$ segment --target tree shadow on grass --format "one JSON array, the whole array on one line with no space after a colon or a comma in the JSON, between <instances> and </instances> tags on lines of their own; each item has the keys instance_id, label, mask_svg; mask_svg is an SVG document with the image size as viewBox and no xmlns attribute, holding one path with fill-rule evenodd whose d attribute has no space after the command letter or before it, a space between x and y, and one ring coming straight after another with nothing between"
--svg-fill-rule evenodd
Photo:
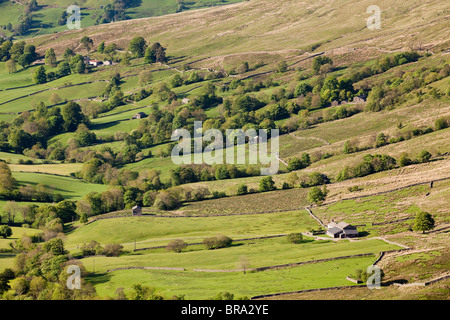
<instances>
[{"instance_id":1,"label":"tree shadow on grass","mask_svg":"<svg viewBox=\"0 0 450 320\"><path fill-rule=\"evenodd\" d=\"M393 283L403 284L407 284L409 281L405 279L395 279L397 280L393 280L387 281L382 283L382 286L389 286L395 284Z\"/></svg>"},{"instance_id":2,"label":"tree shadow on grass","mask_svg":"<svg viewBox=\"0 0 450 320\"><path fill-rule=\"evenodd\" d=\"M111 280L111 274L109 273L98 273L92 274L91 272L85 279L86 281L95 286L95 285L105 283Z\"/></svg>"},{"instance_id":3,"label":"tree shadow on grass","mask_svg":"<svg viewBox=\"0 0 450 320\"><path fill-rule=\"evenodd\" d=\"M371 232L365 231L359 231L358 236L359 238L363 237L367 237L370 233Z\"/></svg>"},{"instance_id":4,"label":"tree shadow on grass","mask_svg":"<svg viewBox=\"0 0 450 320\"><path fill-rule=\"evenodd\" d=\"M119 124L121 122L119 121L111 121L109 122L97 124L93 124L90 126L91 130L100 130L109 128Z\"/></svg>"}]
</instances>

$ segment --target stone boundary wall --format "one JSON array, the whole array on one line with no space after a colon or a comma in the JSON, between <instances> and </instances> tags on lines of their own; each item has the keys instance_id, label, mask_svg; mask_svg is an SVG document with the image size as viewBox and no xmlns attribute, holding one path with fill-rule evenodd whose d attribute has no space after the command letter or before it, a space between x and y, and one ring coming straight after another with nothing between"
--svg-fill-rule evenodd
<instances>
[{"instance_id":1,"label":"stone boundary wall","mask_svg":"<svg viewBox=\"0 0 450 320\"><path fill-rule=\"evenodd\" d=\"M450 274L446 274L446 275L441 276L431 280L423 282L416 282L403 284L399 283L393 283L392 285L403 287L417 286L421 286L424 287L437 282L448 279L450 278Z\"/></svg>"},{"instance_id":2,"label":"stone boundary wall","mask_svg":"<svg viewBox=\"0 0 450 320\"><path fill-rule=\"evenodd\" d=\"M380 252L380 256L377 259L373 264L374 265L378 264L385 255L386 253L397 252L412 250L414 249L410 248L404 248L402 249L392 250L384 251Z\"/></svg>"},{"instance_id":3,"label":"stone boundary wall","mask_svg":"<svg viewBox=\"0 0 450 320\"><path fill-rule=\"evenodd\" d=\"M121 267L123 268L118 268L110 269L105 272L109 273L114 271L123 270L139 269L148 270L164 270L183 271L187 271L183 268L169 267Z\"/></svg>"},{"instance_id":4,"label":"stone boundary wall","mask_svg":"<svg viewBox=\"0 0 450 320\"><path fill-rule=\"evenodd\" d=\"M309 207L305 207L305 208L313 219L315 219L323 228L327 229L327 227L318 217L314 215L312 211L311 211Z\"/></svg>"},{"instance_id":5,"label":"stone boundary wall","mask_svg":"<svg viewBox=\"0 0 450 320\"><path fill-rule=\"evenodd\" d=\"M346 279L347 280L352 282L356 284L358 284L362 283L362 281L355 279L354 279L349 276L347 276Z\"/></svg>"},{"instance_id":6,"label":"stone boundary wall","mask_svg":"<svg viewBox=\"0 0 450 320\"><path fill-rule=\"evenodd\" d=\"M373 264L373 265L377 265L385 255L386 253L397 252L412 250L412 248L405 248L403 249L392 250L384 251L380 252L380 255Z\"/></svg>"},{"instance_id":7,"label":"stone boundary wall","mask_svg":"<svg viewBox=\"0 0 450 320\"><path fill-rule=\"evenodd\" d=\"M450 278L450 274L448 274L443 276L442 276L426 282L425 281L424 286L425 286L435 283L439 281L445 280Z\"/></svg>"}]
</instances>

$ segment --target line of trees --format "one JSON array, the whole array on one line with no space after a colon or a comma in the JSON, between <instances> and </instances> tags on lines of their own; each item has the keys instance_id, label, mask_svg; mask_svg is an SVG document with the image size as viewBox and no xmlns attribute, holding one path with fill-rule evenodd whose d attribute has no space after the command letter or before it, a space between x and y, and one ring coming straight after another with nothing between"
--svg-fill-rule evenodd
<instances>
[{"instance_id":1,"label":"line of trees","mask_svg":"<svg viewBox=\"0 0 450 320\"><path fill-rule=\"evenodd\" d=\"M42 102L37 106L35 111L31 112L24 112L12 121L12 123L0 122L0 149L3 151L14 151L18 153L26 152L27 149L47 149L48 139L60 133L76 131L80 124L89 125L89 118L85 116L82 112L80 105L74 102L70 101L63 108L55 107L48 109Z\"/></svg>"},{"instance_id":2,"label":"line of trees","mask_svg":"<svg viewBox=\"0 0 450 320\"><path fill-rule=\"evenodd\" d=\"M54 193L53 189L41 184L33 185L23 185L19 186L16 180L12 175L10 168L4 161L0 161L0 197L6 200L23 201L50 202L58 202L64 200L63 196L58 193ZM6 206L3 211L11 212L15 212L17 208ZM7 221L11 221L10 217Z\"/></svg>"},{"instance_id":3,"label":"line of trees","mask_svg":"<svg viewBox=\"0 0 450 320\"><path fill-rule=\"evenodd\" d=\"M363 161L355 166L345 166L339 173L336 177L336 181L342 181L353 178L357 177L361 177L372 174L377 172L389 170L393 169L397 164L401 167L417 163L423 163L431 161L432 154L426 150L422 150L418 155L416 160L410 159L407 153L402 153L398 159L398 161L392 157L387 155L376 154L376 155L367 154L363 157Z\"/></svg>"},{"instance_id":4,"label":"line of trees","mask_svg":"<svg viewBox=\"0 0 450 320\"><path fill-rule=\"evenodd\" d=\"M0 37L0 61L7 61L6 67L8 72L12 73L16 71L16 64L20 65L24 68L30 65L39 57L36 51L36 47L30 44L26 44L25 41L19 41L13 42L9 40L4 41Z\"/></svg>"}]
</instances>

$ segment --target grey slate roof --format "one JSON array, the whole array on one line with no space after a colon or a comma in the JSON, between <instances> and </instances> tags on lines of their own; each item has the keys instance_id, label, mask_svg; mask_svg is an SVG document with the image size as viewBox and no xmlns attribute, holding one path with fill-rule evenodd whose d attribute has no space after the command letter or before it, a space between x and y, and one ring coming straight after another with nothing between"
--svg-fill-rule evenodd
<instances>
[{"instance_id":1,"label":"grey slate roof","mask_svg":"<svg viewBox=\"0 0 450 320\"><path fill-rule=\"evenodd\" d=\"M343 232L343 230L337 227L335 227L328 229L327 232L333 234L338 234Z\"/></svg>"}]
</instances>

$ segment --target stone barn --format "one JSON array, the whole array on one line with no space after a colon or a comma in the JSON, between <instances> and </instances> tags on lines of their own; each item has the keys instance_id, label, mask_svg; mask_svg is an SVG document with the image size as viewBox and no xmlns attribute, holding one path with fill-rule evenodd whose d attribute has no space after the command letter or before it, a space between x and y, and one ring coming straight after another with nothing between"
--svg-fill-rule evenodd
<instances>
[{"instance_id":1,"label":"stone barn","mask_svg":"<svg viewBox=\"0 0 450 320\"><path fill-rule=\"evenodd\" d=\"M355 96L353 100L353 103L365 103L367 98L365 95L357 95L359 96Z\"/></svg>"},{"instance_id":2,"label":"stone barn","mask_svg":"<svg viewBox=\"0 0 450 320\"><path fill-rule=\"evenodd\" d=\"M142 208L138 205L134 206L132 209L132 213L134 216L137 215L142 215Z\"/></svg>"},{"instance_id":3,"label":"stone barn","mask_svg":"<svg viewBox=\"0 0 450 320\"><path fill-rule=\"evenodd\" d=\"M140 112L136 114L131 118L134 119L141 119L147 116L146 115L144 112Z\"/></svg>"},{"instance_id":4,"label":"stone barn","mask_svg":"<svg viewBox=\"0 0 450 320\"><path fill-rule=\"evenodd\" d=\"M343 221L337 224L333 221L332 222L328 224L328 228L326 234L334 238L347 238L358 237L359 234L356 227L349 224Z\"/></svg>"}]
</instances>

